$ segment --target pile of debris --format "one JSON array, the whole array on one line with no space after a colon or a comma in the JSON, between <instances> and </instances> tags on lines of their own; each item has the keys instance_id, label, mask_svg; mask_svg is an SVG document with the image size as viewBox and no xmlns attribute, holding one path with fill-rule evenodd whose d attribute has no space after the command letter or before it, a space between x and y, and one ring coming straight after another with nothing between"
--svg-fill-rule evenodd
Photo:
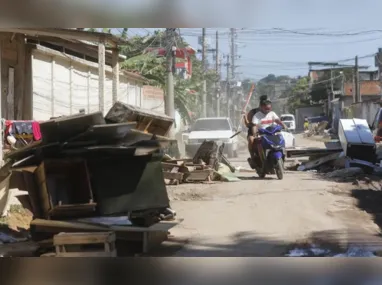
<instances>
[{"instance_id":1,"label":"pile of debris","mask_svg":"<svg viewBox=\"0 0 382 285\"><path fill-rule=\"evenodd\" d=\"M309 137L319 135L323 135L326 128L328 124L328 122L327 121L323 121L318 123L313 123L309 125L309 129L304 132L304 136L307 137Z\"/></svg>"},{"instance_id":2,"label":"pile of debris","mask_svg":"<svg viewBox=\"0 0 382 285\"><path fill-rule=\"evenodd\" d=\"M216 142L212 141L205 141L199 148L195 155L192 159L174 159L169 156L164 157L162 164L163 171L166 184L171 185L177 185L181 183L200 182L217 180L232 181L227 171L222 171L223 167L222 168L223 163L229 170L229 172L234 173L235 169L223 154L224 144L218 146Z\"/></svg>"},{"instance_id":3,"label":"pile of debris","mask_svg":"<svg viewBox=\"0 0 382 285\"><path fill-rule=\"evenodd\" d=\"M325 148L312 148L288 150L287 153L288 157L309 157L309 161L295 165L294 169L300 171L316 171L324 174L329 178L340 178L355 177L364 173L371 174L380 174L382 170L380 163L377 162L376 145L371 131L366 120L360 119L341 119L339 125L339 140L325 143Z\"/></svg>"},{"instance_id":4,"label":"pile of debris","mask_svg":"<svg viewBox=\"0 0 382 285\"><path fill-rule=\"evenodd\" d=\"M75 234L84 236L91 241L93 236L82 232L91 232L106 240L101 244L109 244L111 234L100 234L99 232L114 232L118 256L128 255L132 253L146 252L152 247L162 242L167 238L169 229L178 224L174 221L175 213L170 207L162 169L163 148L169 147L172 141L165 137L173 122L171 118L156 114L151 114L132 106L117 102L104 118L102 113L81 114L49 120L40 124L42 140L6 154L7 164L1 169L1 173L7 173L7 177L17 175L20 180L21 190L26 190L29 195L29 202L24 206L34 213L30 231L33 241L39 245L39 254L54 250L54 246L62 246L53 242L56 235L64 232L69 234L60 236L61 243L64 238L70 242L78 239ZM110 254L116 254L113 249Z\"/></svg>"}]
</instances>

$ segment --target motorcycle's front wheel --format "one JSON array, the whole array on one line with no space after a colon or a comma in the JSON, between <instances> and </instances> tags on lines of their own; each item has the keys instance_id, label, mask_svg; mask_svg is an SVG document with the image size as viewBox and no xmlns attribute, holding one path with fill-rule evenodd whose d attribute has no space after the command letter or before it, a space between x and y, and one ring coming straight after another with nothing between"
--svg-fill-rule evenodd
<instances>
[{"instance_id":1,"label":"motorcycle's front wheel","mask_svg":"<svg viewBox=\"0 0 382 285\"><path fill-rule=\"evenodd\" d=\"M279 160L278 158L275 168L276 174L278 179L281 180L283 179L284 171L284 167L283 160L281 157Z\"/></svg>"}]
</instances>

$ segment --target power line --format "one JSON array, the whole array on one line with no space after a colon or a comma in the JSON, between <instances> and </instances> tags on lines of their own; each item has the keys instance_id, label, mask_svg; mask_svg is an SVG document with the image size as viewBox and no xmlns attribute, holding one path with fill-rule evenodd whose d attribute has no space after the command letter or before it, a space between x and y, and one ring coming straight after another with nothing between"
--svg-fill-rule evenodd
<instances>
[{"instance_id":1,"label":"power line","mask_svg":"<svg viewBox=\"0 0 382 285\"><path fill-rule=\"evenodd\" d=\"M350 33L321 33L313 32L315 33L309 32L303 32L295 30L291 30L280 28L273 28L273 30L278 31L296 34L302 35L313 36L326 36L330 37L347 36L353 36L370 34L377 33L382 33L382 30L377 29L375 30L369 30L356 32Z\"/></svg>"}]
</instances>

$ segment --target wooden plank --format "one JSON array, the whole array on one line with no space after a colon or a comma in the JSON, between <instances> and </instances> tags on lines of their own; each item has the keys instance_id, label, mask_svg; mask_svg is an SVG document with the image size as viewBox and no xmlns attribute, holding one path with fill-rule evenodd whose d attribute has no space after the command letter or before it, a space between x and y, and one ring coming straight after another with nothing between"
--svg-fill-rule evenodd
<instances>
[{"instance_id":1,"label":"wooden plank","mask_svg":"<svg viewBox=\"0 0 382 285\"><path fill-rule=\"evenodd\" d=\"M162 164L162 168L165 170L172 171L175 167L175 169L179 170L180 166L176 164L171 163L167 163L163 162L160 164Z\"/></svg>"},{"instance_id":2,"label":"wooden plank","mask_svg":"<svg viewBox=\"0 0 382 285\"><path fill-rule=\"evenodd\" d=\"M45 164L43 161L37 168L35 172L37 184L37 190L38 192L37 196L39 197L41 205L42 215L46 218L50 217L49 216L49 212L52 208L52 204L50 199L49 197L48 190L46 185Z\"/></svg>"},{"instance_id":3,"label":"wooden plank","mask_svg":"<svg viewBox=\"0 0 382 285\"><path fill-rule=\"evenodd\" d=\"M178 173L168 172L164 171L163 174L164 175L164 179L175 180L177 180L182 181L183 179L184 174L182 173Z\"/></svg>"},{"instance_id":4,"label":"wooden plank","mask_svg":"<svg viewBox=\"0 0 382 285\"><path fill-rule=\"evenodd\" d=\"M40 255L40 257L56 257L56 253L54 252L50 252Z\"/></svg>"},{"instance_id":5,"label":"wooden plank","mask_svg":"<svg viewBox=\"0 0 382 285\"><path fill-rule=\"evenodd\" d=\"M12 120L16 119L15 118L14 114L15 110L15 104L14 106L15 99L14 84L15 80L14 75L15 75L14 68L10 67L8 71L8 85L7 104L7 119Z\"/></svg>"},{"instance_id":6,"label":"wooden plank","mask_svg":"<svg viewBox=\"0 0 382 285\"><path fill-rule=\"evenodd\" d=\"M116 237L114 232L93 232L89 233L83 232L77 232L75 233L61 233L54 236L53 241L53 242L55 246L62 245L71 245L92 244L96 244L111 243L116 241Z\"/></svg>"},{"instance_id":7,"label":"wooden plank","mask_svg":"<svg viewBox=\"0 0 382 285\"><path fill-rule=\"evenodd\" d=\"M41 203L39 195L38 186L35 179L34 178L34 174L28 171L22 171L26 188L28 192L29 197L33 211L33 214L34 218L42 218L43 216L42 208L41 207Z\"/></svg>"},{"instance_id":8,"label":"wooden plank","mask_svg":"<svg viewBox=\"0 0 382 285\"><path fill-rule=\"evenodd\" d=\"M94 224L85 223L77 221L62 221L52 220L36 219L31 222L31 226L35 227L36 231L47 232L67 232L72 230L84 232L85 231L103 231L126 232L148 232L161 231L166 232L179 223L178 221L172 222L163 222L157 223L149 227L122 226L102 226Z\"/></svg>"},{"instance_id":9,"label":"wooden plank","mask_svg":"<svg viewBox=\"0 0 382 285\"><path fill-rule=\"evenodd\" d=\"M167 160L164 162L169 163L175 163L175 164L188 162L192 163L193 159L175 159L173 160Z\"/></svg>"},{"instance_id":10,"label":"wooden plank","mask_svg":"<svg viewBox=\"0 0 382 285\"><path fill-rule=\"evenodd\" d=\"M213 170L211 169L208 169L204 170L195 170L187 174L185 178L186 181L204 181L208 180L208 176L209 177L213 174Z\"/></svg>"},{"instance_id":11,"label":"wooden plank","mask_svg":"<svg viewBox=\"0 0 382 285\"><path fill-rule=\"evenodd\" d=\"M82 252L60 252L56 254L56 257L117 257L117 253L115 249L114 251L110 252L92 252L88 251Z\"/></svg>"},{"instance_id":12,"label":"wooden plank","mask_svg":"<svg viewBox=\"0 0 382 285\"><path fill-rule=\"evenodd\" d=\"M53 217L58 215L62 216L66 215L74 217L77 213L82 213L87 212L92 213L90 212L95 212L96 210L97 203L88 203L86 204L66 204L53 206L53 208L47 213L49 213L49 217Z\"/></svg>"},{"instance_id":13,"label":"wooden plank","mask_svg":"<svg viewBox=\"0 0 382 285\"><path fill-rule=\"evenodd\" d=\"M342 148L337 149L337 148L330 149L322 148L298 148L294 149L288 149L286 150L287 154L287 157L302 157L316 155L323 155L327 154L336 153L342 151Z\"/></svg>"},{"instance_id":14,"label":"wooden plank","mask_svg":"<svg viewBox=\"0 0 382 285\"><path fill-rule=\"evenodd\" d=\"M299 166L298 170L303 171L309 170L317 167L324 164L334 160L340 157L341 152L336 152L338 153L333 153L323 157L321 157L315 160L310 161L300 166Z\"/></svg>"},{"instance_id":15,"label":"wooden plank","mask_svg":"<svg viewBox=\"0 0 382 285\"><path fill-rule=\"evenodd\" d=\"M152 249L158 246L162 243L168 239L168 232L146 232L148 233L144 233L143 240L143 247L142 251L143 253L147 253Z\"/></svg>"}]
</instances>

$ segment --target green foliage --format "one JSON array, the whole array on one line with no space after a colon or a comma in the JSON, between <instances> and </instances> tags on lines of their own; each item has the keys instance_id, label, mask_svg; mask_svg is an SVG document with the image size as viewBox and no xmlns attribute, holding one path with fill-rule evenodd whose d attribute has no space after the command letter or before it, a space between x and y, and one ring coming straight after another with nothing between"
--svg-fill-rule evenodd
<instances>
[{"instance_id":1,"label":"green foliage","mask_svg":"<svg viewBox=\"0 0 382 285\"><path fill-rule=\"evenodd\" d=\"M252 96L252 100L258 100L259 97L263 95L271 96L274 92L275 88L275 84L290 82L293 79L288 76L284 75L280 76L277 76L273 74L269 74L269 75L263 78L257 82L256 87L256 96Z\"/></svg>"},{"instance_id":2,"label":"green foliage","mask_svg":"<svg viewBox=\"0 0 382 285\"><path fill-rule=\"evenodd\" d=\"M122 65L123 69L137 71L149 80L149 84L166 90L166 57L158 57L154 52L147 52L148 48L165 47L164 32L157 30L153 35L145 36L136 36L129 39L129 44L121 48L121 53L128 57ZM192 66L192 75L191 79L185 80L175 76L174 80L175 98L175 106L181 114L183 118L190 120L189 113L191 110L199 117L201 110L200 97L202 93L203 83L204 76L207 82L207 86L212 86L217 78L217 74L213 71L208 71L203 75L202 63L195 56L191 56ZM188 45L181 37L177 41L178 47L184 47ZM189 93L192 90L196 92L193 94Z\"/></svg>"},{"instance_id":3,"label":"green foliage","mask_svg":"<svg viewBox=\"0 0 382 285\"><path fill-rule=\"evenodd\" d=\"M307 77L303 77L299 79L298 79L295 85L291 88L287 90L285 96L288 100L287 101L288 108L291 113L294 113L297 108L306 105L310 103L309 90L309 78Z\"/></svg>"}]
</instances>

